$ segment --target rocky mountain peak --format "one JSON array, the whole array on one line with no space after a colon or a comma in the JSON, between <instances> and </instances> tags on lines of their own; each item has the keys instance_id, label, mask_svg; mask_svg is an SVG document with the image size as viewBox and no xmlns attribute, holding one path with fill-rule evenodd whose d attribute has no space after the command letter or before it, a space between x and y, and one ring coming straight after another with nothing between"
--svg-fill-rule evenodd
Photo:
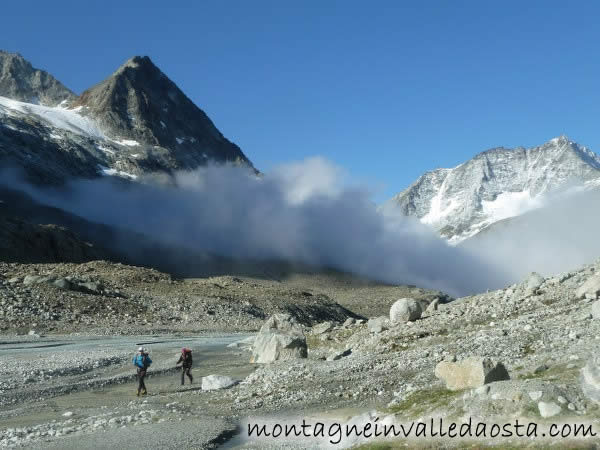
<instances>
[{"instance_id":1,"label":"rocky mountain peak","mask_svg":"<svg viewBox=\"0 0 600 450\"><path fill-rule=\"evenodd\" d=\"M176 169L185 169L194 168L205 164L209 161L226 162L237 162L251 166L249 161L238 146L226 139L204 112L199 108L146 56L134 56L128 60L108 78L84 92L73 104L73 108L80 108L83 113L93 118L106 133L116 140L168 149L174 160Z\"/></svg>"},{"instance_id":2,"label":"rocky mountain peak","mask_svg":"<svg viewBox=\"0 0 600 450\"><path fill-rule=\"evenodd\" d=\"M18 53L11 53L0 50L0 96L1 96L24 102L49 106L55 106L66 100L68 101L72 100L77 96L48 73L42 70L35 68Z\"/></svg>"},{"instance_id":3,"label":"rocky mountain peak","mask_svg":"<svg viewBox=\"0 0 600 450\"><path fill-rule=\"evenodd\" d=\"M541 205L543 196L552 192L566 189L573 185L582 185L586 188L597 188L600 184L600 156L562 135L551 140L540 146L529 148L519 147L512 149L500 147L485 151L452 169L437 169L426 173L408 188L391 199L384 207L398 209L404 214L418 217L422 222L432 226L452 242L459 242L475 234L500 220L520 215Z\"/></svg>"}]
</instances>

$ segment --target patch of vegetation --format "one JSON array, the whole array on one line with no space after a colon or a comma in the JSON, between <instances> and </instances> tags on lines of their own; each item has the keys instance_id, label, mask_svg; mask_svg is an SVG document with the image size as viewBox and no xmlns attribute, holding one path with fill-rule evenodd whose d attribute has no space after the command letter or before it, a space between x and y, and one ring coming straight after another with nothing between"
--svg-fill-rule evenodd
<instances>
[{"instance_id":1,"label":"patch of vegetation","mask_svg":"<svg viewBox=\"0 0 600 450\"><path fill-rule=\"evenodd\" d=\"M569 369L564 365L559 365L550 367L546 370L541 371L537 373L533 372L525 374L521 374L517 377L522 380L535 379L556 380L560 380L565 381L577 376L579 372L579 367L575 366L575 367Z\"/></svg>"},{"instance_id":2,"label":"patch of vegetation","mask_svg":"<svg viewBox=\"0 0 600 450\"><path fill-rule=\"evenodd\" d=\"M530 345L532 344L527 344L522 348L522 352L523 356L525 356L530 355L535 353L535 349Z\"/></svg>"},{"instance_id":3,"label":"patch of vegetation","mask_svg":"<svg viewBox=\"0 0 600 450\"><path fill-rule=\"evenodd\" d=\"M446 407L461 394L461 391L452 391L442 387L432 389L415 391L409 394L406 398L396 405L389 408L389 412L413 418L435 411L440 408Z\"/></svg>"}]
</instances>

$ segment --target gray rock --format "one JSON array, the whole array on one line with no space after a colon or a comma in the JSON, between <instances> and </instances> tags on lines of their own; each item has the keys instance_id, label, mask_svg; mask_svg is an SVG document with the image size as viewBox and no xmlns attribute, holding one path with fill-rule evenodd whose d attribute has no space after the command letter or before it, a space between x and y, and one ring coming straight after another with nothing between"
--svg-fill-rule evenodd
<instances>
[{"instance_id":1,"label":"gray rock","mask_svg":"<svg viewBox=\"0 0 600 450\"><path fill-rule=\"evenodd\" d=\"M270 363L279 360L286 360L303 358L307 358L307 349L306 338L303 333L302 328L289 314L275 314L269 318L261 328L254 342L252 356L250 362L255 363Z\"/></svg>"},{"instance_id":2,"label":"gray rock","mask_svg":"<svg viewBox=\"0 0 600 450\"><path fill-rule=\"evenodd\" d=\"M592 302L591 311L592 318L596 319L600 319L600 300L598 300L593 303Z\"/></svg>"},{"instance_id":3,"label":"gray rock","mask_svg":"<svg viewBox=\"0 0 600 450\"><path fill-rule=\"evenodd\" d=\"M208 391L212 390L225 389L237 384L237 381L232 378L227 376L217 375L209 375L202 378L201 387L202 391Z\"/></svg>"},{"instance_id":4,"label":"gray rock","mask_svg":"<svg viewBox=\"0 0 600 450\"><path fill-rule=\"evenodd\" d=\"M326 333L330 331L334 328L334 324L332 322L328 321L327 322L323 322L313 326L312 331L313 334L317 335Z\"/></svg>"},{"instance_id":5,"label":"gray rock","mask_svg":"<svg viewBox=\"0 0 600 450\"><path fill-rule=\"evenodd\" d=\"M581 384L582 390L585 396L596 403L600 403L600 365L591 359L581 371L582 376L581 379Z\"/></svg>"},{"instance_id":6,"label":"gray rock","mask_svg":"<svg viewBox=\"0 0 600 450\"><path fill-rule=\"evenodd\" d=\"M528 295L535 294L540 287L544 282L544 278L536 272L531 272L524 282L525 293Z\"/></svg>"},{"instance_id":7,"label":"gray rock","mask_svg":"<svg viewBox=\"0 0 600 450\"><path fill-rule=\"evenodd\" d=\"M43 277L36 275L26 275L23 280L23 284L27 286L35 284L39 284L43 278Z\"/></svg>"},{"instance_id":8,"label":"gray rock","mask_svg":"<svg viewBox=\"0 0 600 450\"><path fill-rule=\"evenodd\" d=\"M541 399L542 395L543 395L542 391L532 391L528 393L528 394L532 401L536 401L540 399Z\"/></svg>"},{"instance_id":9,"label":"gray rock","mask_svg":"<svg viewBox=\"0 0 600 450\"><path fill-rule=\"evenodd\" d=\"M352 326L355 323L355 319L353 318L349 318L345 320L342 326L345 328Z\"/></svg>"},{"instance_id":10,"label":"gray rock","mask_svg":"<svg viewBox=\"0 0 600 450\"><path fill-rule=\"evenodd\" d=\"M445 381L447 388L451 390L459 390L469 388L476 388L485 384L498 381L511 379L503 363L498 362L494 362L488 358L475 357L471 357L458 362L442 361L438 363L435 369L435 376Z\"/></svg>"},{"instance_id":11,"label":"gray rock","mask_svg":"<svg viewBox=\"0 0 600 450\"><path fill-rule=\"evenodd\" d=\"M546 418L555 416L561 412L561 407L553 402L544 402L540 401L538 404L538 407L541 417Z\"/></svg>"},{"instance_id":12,"label":"gray rock","mask_svg":"<svg viewBox=\"0 0 600 450\"><path fill-rule=\"evenodd\" d=\"M73 284L71 282L64 278L59 278L52 282L54 286L60 289L66 290L70 290L73 288Z\"/></svg>"},{"instance_id":13,"label":"gray rock","mask_svg":"<svg viewBox=\"0 0 600 450\"><path fill-rule=\"evenodd\" d=\"M390 321L393 323L402 323L419 319L422 314L422 308L420 302L411 298L402 298L395 302L390 309Z\"/></svg>"},{"instance_id":14,"label":"gray rock","mask_svg":"<svg viewBox=\"0 0 600 450\"><path fill-rule=\"evenodd\" d=\"M482 396L486 395L489 393L490 389L489 385L484 385L475 389L475 394Z\"/></svg>"},{"instance_id":15,"label":"gray rock","mask_svg":"<svg viewBox=\"0 0 600 450\"><path fill-rule=\"evenodd\" d=\"M600 293L600 274L595 274L589 278L576 290L575 294L578 299L582 299L587 297L592 298L597 298Z\"/></svg>"},{"instance_id":16,"label":"gray rock","mask_svg":"<svg viewBox=\"0 0 600 450\"><path fill-rule=\"evenodd\" d=\"M427 306L426 311L426 312L431 313L438 310L440 302L439 298L436 298Z\"/></svg>"},{"instance_id":17,"label":"gray rock","mask_svg":"<svg viewBox=\"0 0 600 450\"><path fill-rule=\"evenodd\" d=\"M386 317L375 317L377 318L372 318L368 320L367 325L370 332L376 334L388 329L389 327L388 321Z\"/></svg>"}]
</instances>

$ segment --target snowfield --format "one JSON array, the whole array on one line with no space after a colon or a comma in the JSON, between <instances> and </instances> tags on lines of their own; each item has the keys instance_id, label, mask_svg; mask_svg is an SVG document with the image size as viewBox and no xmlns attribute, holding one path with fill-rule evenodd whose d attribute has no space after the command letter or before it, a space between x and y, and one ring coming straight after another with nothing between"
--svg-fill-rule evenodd
<instances>
[{"instance_id":1,"label":"snowfield","mask_svg":"<svg viewBox=\"0 0 600 450\"><path fill-rule=\"evenodd\" d=\"M24 115L29 116L33 115L38 117L52 127L68 131L80 135L96 139L106 139L105 135L94 121L78 113L82 108L68 109L61 106L54 107L50 107L21 102L0 96L0 111L8 115L15 117Z\"/></svg>"}]
</instances>

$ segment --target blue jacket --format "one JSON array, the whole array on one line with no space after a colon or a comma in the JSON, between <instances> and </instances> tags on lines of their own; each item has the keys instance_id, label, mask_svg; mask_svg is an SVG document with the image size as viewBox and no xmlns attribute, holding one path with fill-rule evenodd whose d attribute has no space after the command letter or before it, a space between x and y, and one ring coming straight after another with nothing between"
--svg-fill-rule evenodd
<instances>
[{"instance_id":1,"label":"blue jacket","mask_svg":"<svg viewBox=\"0 0 600 450\"><path fill-rule=\"evenodd\" d=\"M152 361L148 354L144 354L138 353L133 357L132 362L136 367L144 369L148 368L152 363Z\"/></svg>"}]
</instances>

